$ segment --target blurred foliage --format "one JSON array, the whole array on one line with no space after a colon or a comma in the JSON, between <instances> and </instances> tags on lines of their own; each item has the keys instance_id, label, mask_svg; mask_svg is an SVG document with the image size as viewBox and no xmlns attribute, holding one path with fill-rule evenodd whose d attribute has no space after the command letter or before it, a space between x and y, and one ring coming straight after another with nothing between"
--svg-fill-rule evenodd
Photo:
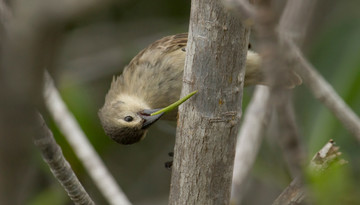
<instances>
[{"instance_id":1,"label":"blurred foliage","mask_svg":"<svg viewBox=\"0 0 360 205\"><path fill-rule=\"evenodd\" d=\"M68 198L65 192L62 188L63 187L55 186L50 186L44 190L33 199L32 200L29 204L30 205L43 205L48 204L57 205L61 205L66 204L66 203L68 200Z\"/></svg>"},{"instance_id":2,"label":"blurred foliage","mask_svg":"<svg viewBox=\"0 0 360 205\"><path fill-rule=\"evenodd\" d=\"M164 162L171 160L166 154L174 149L175 123L161 122L151 129L147 138L140 143L130 146L121 146L114 143L104 134L97 118L97 111L102 105L113 75L119 75L126 64L142 49L152 42L164 36L187 31L190 11L190 1L176 0L171 1L161 0L148 1L144 0L126 0L115 2L111 7L92 14L68 25L66 37L57 61L57 84L65 101L98 152L133 204L167 204L170 182L170 172L164 168ZM320 0L304 44L304 51L311 62L332 85L355 112L360 116L360 14L358 10L360 2L356 0L350 0L341 2ZM305 85L294 90L294 99L300 131L307 149L309 159L330 139L334 139L349 162L345 167L338 167L321 176L309 176L308 187L316 204L360 204L359 190L360 172L360 153L359 144L329 111L313 98ZM260 151L259 156L254 167L244 204L270 204L289 183L291 179L276 141L272 138L269 130ZM50 125L67 159L97 204L107 204L54 124ZM44 187L40 188L29 204L69 204L67 197L48 170ZM244 108L245 110L254 89L246 87L244 95Z\"/></svg>"},{"instance_id":3,"label":"blurred foliage","mask_svg":"<svg viewBox=\"0 0 360 205\"><path fill-rule=\"evenodd\" d=\"M308 181L309 185L307 190L311 199L313 200L313 204L321 205L336 204L359 204L359 200L358 196L359 192L356 188L354 183L350 181L353 179L349 171L349 167L347 166L333 164L325 172L320 174L311 172L308 173Z\"/></svg>"}]
</instances>

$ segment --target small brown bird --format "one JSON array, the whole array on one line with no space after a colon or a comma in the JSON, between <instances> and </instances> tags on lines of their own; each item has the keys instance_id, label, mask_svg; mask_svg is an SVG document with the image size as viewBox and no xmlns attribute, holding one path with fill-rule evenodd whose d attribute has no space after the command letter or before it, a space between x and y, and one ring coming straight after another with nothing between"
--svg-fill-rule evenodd
<instances>
[{"instance_id":1,"label":"small brown bird","mask_svg":"<svg viewBox=\"0 0 360 205\"><path fill-rule=\"evenodd\" d=\"M99 115L101 122L106 134L115 141L121 144L132 144L138 142L144 138L148 127L158 120L163 114L150 116L150 114L172 103L179 99L182 86L182 79L186 53L187 33L184 33L166 37L154 42L135 56L124 70L122 74L116 78L114 77L109 91L105 99L105 104L99 111ZM244 85L266 84L263 73L260 69L261 60L258 54L248 50L246 64L246 69ZM301 84L301 80L295 72L289 75L289 87L293 87L297 85ZM171 112L164 116L167 119L176 120L176 112Z\"/></svg>"}]
</instances>

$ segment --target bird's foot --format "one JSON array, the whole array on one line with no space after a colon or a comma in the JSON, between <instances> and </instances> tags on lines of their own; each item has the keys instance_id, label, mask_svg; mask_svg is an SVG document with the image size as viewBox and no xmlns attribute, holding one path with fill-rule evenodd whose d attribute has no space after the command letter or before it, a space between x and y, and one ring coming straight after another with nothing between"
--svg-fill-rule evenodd
<instances>
[{"instance_id":1,"label":"bird's foot","mask_svg":"<svg viewBox=\"0 0 360 205\"><path fill-rule=\"evenodd\" d=\"M165 162L165 168L168 168L166 169L171 170L173 164L173 160ZM171 158L172 156L173 158L174 154L173 152L169 152L168 154Z\"/></svg>"}]
</instances>

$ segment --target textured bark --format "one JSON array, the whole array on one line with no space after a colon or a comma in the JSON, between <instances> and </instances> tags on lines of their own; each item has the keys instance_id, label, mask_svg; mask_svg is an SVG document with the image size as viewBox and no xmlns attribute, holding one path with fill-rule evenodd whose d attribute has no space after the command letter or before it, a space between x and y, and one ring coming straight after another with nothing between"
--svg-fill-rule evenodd
<instances>
[{"instance_id":1,"label":"textured bark","mask_svg":"<svg viewBox=\"0 0 360 205\"><path fill-rule=\"evenodd\" d=\"M44 91L43 93L46 106L58 127L65 137L73 149L79 160L80 160L102 194L109 204L114 205L129 205L131 204L106 167L83 131L81 130L80 126L65 104L56 88L52 79L49 73L45 73L45 80Z\"/></svg>"},{"instance_id":2,"label":"textured bark","mask_svg":"<svg viewBox=\"0 0 360 205\"><path fill-rule=\"evenodd\" d=\"M239 122L241 115L242 96L248 37L249 31L241 25L240 21L226 12L220 2L215 0L197 0L192 2L189 32L189 39L186 51L187 55L184 72L182 97L194 90L198 90L197 94L185 104L180 107L176 142L174 153L174 163L172 175L170 197L170 204L229 204L236 138L239 128Z\"/></svg>"},{"instance_id":3,"label":"textured bark","mask_svg":"<svg viewBox=\"0 0 360 205\"><path fill-rule=\"evenodd\" d=\"M63 187L73 202L77 205L93 205L95 204L89 196L73 171L70 165L63 155L60 146L57 144L51 131L47 126L44 120L40 114L39 115L38 119L40 127L40 135L34 137L34 142L41 152L42 156L44 160L49 166L53 174Z\"/></svg>"}]
</instances>

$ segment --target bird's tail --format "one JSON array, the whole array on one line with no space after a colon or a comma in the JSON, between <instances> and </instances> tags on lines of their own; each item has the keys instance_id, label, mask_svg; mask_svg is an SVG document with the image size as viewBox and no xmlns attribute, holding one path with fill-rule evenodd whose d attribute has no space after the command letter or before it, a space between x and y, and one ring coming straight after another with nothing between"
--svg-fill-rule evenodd
<instances>
[{"instance_id":1,"label":"bird's tail","mask_svg":"<svg viewBox=\"0 0 360 205\"><path fill-rule=\"evenodd\" d=\"M260 68L262 68L261 63L261 58L258 54L254 52L249 50L247 54L246 68L245 79L244 85L247 86L260 84L265 85L270 85L270 83L266 80L265 76L265 72ZM301 84L302 84L302 80L298 74L291 70L288 70L284 75L284 82L282 83L281 84L288 88L293 88Z\"/></svg>"}]
</instances>

